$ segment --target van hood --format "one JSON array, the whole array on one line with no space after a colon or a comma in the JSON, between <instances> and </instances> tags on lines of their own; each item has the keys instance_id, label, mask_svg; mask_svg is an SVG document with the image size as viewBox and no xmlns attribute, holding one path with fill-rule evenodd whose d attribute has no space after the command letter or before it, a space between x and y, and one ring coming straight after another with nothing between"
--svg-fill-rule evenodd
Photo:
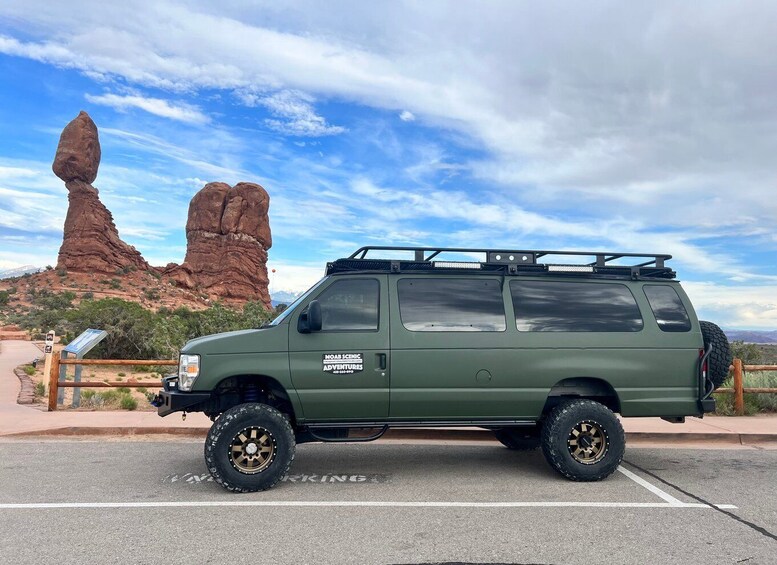
<instances>
[{"instance_id":1,"label":"van hood","mask_svg":"<svg viewBox=\"0 0 777 565\"><path fill-rule=\"evenodd\" d=\"M286 352L288 348L288 326L282 323L281 325L259 329L241 330L209 335L193 339L186 343L180 352L184 354L191 354L208 355L212 354L227 355L246 353L275 352Z\"/></svg>"}]
</instances>

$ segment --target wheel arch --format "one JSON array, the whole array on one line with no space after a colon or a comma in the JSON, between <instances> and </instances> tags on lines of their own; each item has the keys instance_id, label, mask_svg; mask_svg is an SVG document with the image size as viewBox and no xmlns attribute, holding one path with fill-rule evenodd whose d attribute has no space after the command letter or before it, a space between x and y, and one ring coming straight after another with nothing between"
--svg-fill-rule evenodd
<instances>
[{"instance_id":1,"label":"wheel arch","mask_svg":"<svg viewBox=\"0 0 777 565\"><path fill-rule=\"evenodd\" d=\"M580 376L563 379L554 384L549 391L543 411L543 415L547 414L556 406L565 400L570 399L584 398L599 402L618 414L621 408L619 396L613 386L607 381L600 378L588 376Z\"/></svg>"},{"instance_id":2,"label":"wheel arch","mask_svg":"<svg viewBox=\"0 0 777 565\"><path fill-rule=\"evenodd\" d=\"M301 414L301 407L297 405L295 394L289 392L278 379L271 376L257 373L247 373L228 376L220 380L213 388L213 393L218 399L218 409L219 413L239 404L249 402L260 402L271 406L288 415L293 423Z\"/></svg>"}]
</instances>

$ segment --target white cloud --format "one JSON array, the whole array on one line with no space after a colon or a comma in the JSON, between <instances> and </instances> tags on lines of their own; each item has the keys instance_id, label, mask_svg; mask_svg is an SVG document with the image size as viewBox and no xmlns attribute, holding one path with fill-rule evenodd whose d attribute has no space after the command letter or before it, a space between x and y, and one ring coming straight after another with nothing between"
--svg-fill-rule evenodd
<instances>
[{"instance_id":1,"label":"white cloud","mask_svg":"<svg viewBox=\"0 0 777 565\"><path fill-rule=\"evenodd\" d=\"M687 281L682 283L685 289L701 318L710 320L724 327L733 328L761 328L772 329L777 328L777 285L723 285L707 282L695 282Z\"/></svg>"},{"instance_id":2,"label":"white cloud","mask_svg":"<svg viewBox=\"0 0 777 565\"><path fill-rule=\"evenodd\" d=\"M324 117L317 115L312 105L313 98L298 91L281 91L270 95L254 98L244 98L244 101L251 100L253 105L261 105L268 108L272 115L281 119L265 119L266 124L277 131L287 135L297 136L314 137L339 134L345 132L345 128L328 124Z\"/></svg>"},{"instance_id":3,"label":"white cloud","mask_svg":"<svg viewBox=\"0 0 777 565\"><path fill-rule=\"evenodd\" d=\"M199 108L193 105L182 102L173 103L164 99L148 97L137 95L120 95L114 94L92 95L87 93L85 96L86 100L92 103L111 107L119 111L125 111L131 108L137 108L161 117L192 124L205 124L210 122L210 118L201 112Z\"/></svg>"},{"instance_id":4,"label":"white cloud","mask_svg":"<svg viewBox=\"0 0 777 565\"><path fill-rule=\"evenodd\" d=\"M407 122L411 122L415 120L416 119L414 114L407 110L403 110L399 115L399 117L402 121Z\"/></svg>"}]
</instances>

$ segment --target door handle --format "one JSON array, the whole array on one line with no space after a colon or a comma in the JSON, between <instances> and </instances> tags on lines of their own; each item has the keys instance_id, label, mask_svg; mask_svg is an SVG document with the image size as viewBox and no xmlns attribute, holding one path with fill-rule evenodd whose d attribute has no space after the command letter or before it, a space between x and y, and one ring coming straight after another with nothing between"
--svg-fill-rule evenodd
<instances>
[{"instance_id":1,"label":"door handle","mask_svg":"<svg viewBox=\"0 0 777 565\"><path fill-rule=\"evenodd\" d=\"M376 364L379 370L385 370L387 366L387 355L384 353L380 353L376 354Z\"/></svg>"}]
</instances>

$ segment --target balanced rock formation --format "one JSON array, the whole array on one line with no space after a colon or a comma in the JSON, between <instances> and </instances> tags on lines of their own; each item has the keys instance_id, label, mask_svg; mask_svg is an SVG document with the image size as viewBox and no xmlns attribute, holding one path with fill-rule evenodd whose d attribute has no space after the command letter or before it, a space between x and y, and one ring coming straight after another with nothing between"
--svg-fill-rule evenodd
<instances>
[{"instance_id":1,"label":"balanced rock formation","mask_svg":"<svg viewBox=\"0 0 777 565\"><path fill-rule=\"evenodd\" d=\"M120 239L110 211L101 203L97 189L91 185L96 177L101 155L97 127L86 112L81 111L78 116L67 125L62 132L52 168L55 174L64 181L68 190L69 206L65 221L63 242L59 252L57 268L77 272L94 272L111 274L122 268L131 267L145 270L151 268L137 250Z\"/></svg>"},{"instance_id":2,"label":"balanced rock formation","mask_svg":"<svg viewBox=\"0 0 777 565\"><path fill-rule=\"evenodd\" d=\"M268 214L269 206L269 195L259 184L241 182L233 187L221 182L208 183L195 195L190 203L186 228L187 238L187 250L184 264L167 266L165 273L175 280L180 286L191 289L197 288L222 297L244 300L259 300L268 308L272 308L268 290L267 251L272 244Z\"/></svg>"}]
</instances>

